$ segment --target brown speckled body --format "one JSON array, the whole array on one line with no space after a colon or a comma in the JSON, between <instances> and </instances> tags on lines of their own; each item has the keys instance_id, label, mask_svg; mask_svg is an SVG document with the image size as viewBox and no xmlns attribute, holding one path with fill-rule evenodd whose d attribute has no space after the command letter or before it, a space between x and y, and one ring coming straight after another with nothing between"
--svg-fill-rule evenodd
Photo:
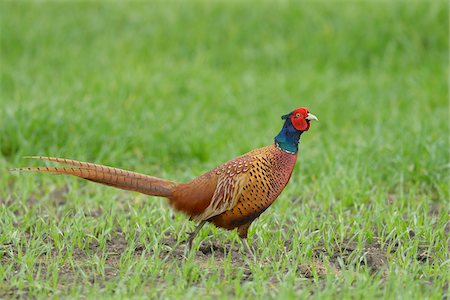
<instances>
[{"instance_id":1,"label":"brown speckled body","mask_svg":"<svg viewBox=\"0 0 450 300\"><path fill-rule=\"evenodd\" d=\"M173 195L169 198L172 205L177 209L183 211L196 220L206 220L215 225L229 230L237 228L241 237L246 237L248 228L252 222L272 204L282 191L290 179L298 154L291 154L281 150L273 144L250 152L234 159L204 174L189 182L178 185L174 189Z\"/></svg>"}]
</instances>

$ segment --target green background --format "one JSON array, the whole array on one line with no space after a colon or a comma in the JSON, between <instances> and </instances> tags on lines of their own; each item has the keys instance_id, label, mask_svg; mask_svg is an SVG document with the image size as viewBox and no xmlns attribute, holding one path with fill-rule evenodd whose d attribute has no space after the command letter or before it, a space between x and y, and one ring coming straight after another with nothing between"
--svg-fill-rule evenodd
<instances>
[{"instance_id":1,"label":"green background","mask_svg":"<svg viewBox=\"0 0 450 300\"><path fill-rule=\"evenodd\" d=\"M449 240L449 203L448 6L445 1L321 2L267 1L123 2L25 2L1 1L0 178L0 295L46 296L147 297L305 297L330 298L341 297L426 297L438 299L448 292ZM300 106L307 106L319 119L302 138L298 162L290 183L283 194L250 229L250 243L257 253L257 263L244 258L235 232L226 232L209 226L202 230L194 245L221 245L226 254L192 255L185 260L173 256L164 261L159 254L174 246L162 243L168 236L180 243L195 226L182 215L171 211L164 201L60 176L9 172L9 168L39 164L21 158L26 155L46 155L91 161L184 182L238 155L271 143L282 125L280 116ZM372 267L363 254L375 243L380 246L384 264ZM110 243L123 239L122 247L112 254ZM342 244L356 242L356 249L346 254Z\"/></svg>"}]
</instances>

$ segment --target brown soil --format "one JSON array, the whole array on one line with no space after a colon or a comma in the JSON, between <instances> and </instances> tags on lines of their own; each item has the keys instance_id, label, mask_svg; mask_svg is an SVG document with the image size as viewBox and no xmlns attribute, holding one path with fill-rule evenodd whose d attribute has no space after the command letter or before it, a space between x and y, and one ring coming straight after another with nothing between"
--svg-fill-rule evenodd
<instances>
[{"instance_id":1,"label":"brown soil","mask_svg":"<svg viewBox=\"0 0 450 300\"><path fill-rule=\"evenodd\" d=\"M327 250L323 243L319 243L314 249L313 259L306 264L299 264L296 269L302 278L318 278L328 275L338 275L343 268L358 267L367 267L372 273L381 272L385 276L385 270L389 262L389 256L397 251L399 245L392 247L392 242L390 251L374 237L372 243L359 247L356 242L345 241ZM124 233L117 229L113 234L111 239L107 241L105 249L100 249L98 242L94 239L88 241L79 248L72 249L71 256L79 265L92 283L100 278L104 281L119 276L119 263L122 255L127 249L129 245ZM235 269L243 271L240 275L243 282L253 280L249 264L254 263L243 251L240 243L230 244L224 244L211 237L201 243L195 254L195 262L206 270L219 267L224 260L231 258L231 262ZM184 242L178 243L175 237L165 236L162 243L164 250L159 254L161 259L182 264L186 258ZM63 289L67 285L76 284L76 275L80 272L68 263L64 263L59 269L59 283ZM53 246L49 253L42 253L41 258L36 264L35 273L47 274L47 267L45 263L48 256L67 255L67 249L59 251ZM26 252L25 246L18 250L11 243L0 245L4 256L0 260L1 264L14 261L19 251ZM94 254L100 256L107 252L104 274L97 274L91 266L83 267L87 261L91 259ZM143 254L151 259L155 254L152 249L138 243L134 250L135 255L137 260ZM51 199L56 199L54 205L58 206L65 203L67 189L53 191ZM433 253L429 253L424 246L424 250L419 254L417 260L421 262L433 262ZM104 214L100 208L98 211L89 211L89 215L100 217ZM292 241L287 240L285 244L286 252L293 248ZM273 262L269 259L256 262L261 265L267 265ZM17 291L10 290L0 296L12 296ZM211 255L217 263L214 267L209 264ZM35 197L31 197L28 204L31 206L36 202ZM33 238L31 232L26 232L25 237L30 240ZM326 268L324 261L330 262L332 268ZM414 232L410 232L410 237L415 239ZM45 241L51 243L49 236ZM258 249L254 252L258 258Z\"/></svg>"},{"instance_id":2,"label":"brown soil","mask_svg":"<svg viewBox=\"0 0 450 300\"><path fill-rule=\"evenodd\" d=\"M383 271L388 264L387 249L382 247L375 238L374 243L358 249L357 244L352 242L345 242L341 245L333 247L330 254L321 243L314 250L313 260L307 264L301 264L297 266L297 271L305 278L319 278L329 274L338 275L341 269L356 264L366 266L373 272ZM101 249L97 241L93 239L85 244L72 250L72 258L81 266L95 254L107 253L104 281L118 276L118 266L122 253L126 251L129 245L124 233L118 231L113 234L114 238L107 241L105 249ZM231 244L222 244L213 238L201 243L195 255L195 260L198 265L211 268L208 264L209 259L212 255L218 264L231 256L231 263L238 269L244 268L244 273L242 281L252 281L252 275L248 264L253 262L242 250L241 243ZM185 246L184 242L178 243L174 237L166 236L163 240L164 249L160 254L160 258L169 261L176 261L181 263L186 259ZM73 282L75 277L75 270L67 263L59 267L59 275L62 280L60 284ZM12 244L2 245L6 251L1 263L14 259L20 249L14 249ZM42 274L46 273L45 257L49 255L58 256L58 249L53 248L50 253L42 253L40 262L36 266L36 271L40 268ZM134 250L136 258L140 257L144 251L146 256L151 258L154 254L152 249L146 249L146 245L138 244ZM420 261L429 261L433 259L432 254L425 251L416 258ZM92 273L92 270L84 270L93 282L100 275ZM328 270L324 265L324 260L330 262L333 268ZM292 247L291 241L286 241L285 245L287 252ZM268 260L256 262L262 265L271 264L272 260ZM391 253L396 252L396 247L392 247ZM31 239L29 232L26 237ZM27 251L23 247L20 251ZM257 249L255 253L258 258ZM68 253L59 253L63 255Z\"/></svg>"}]
</instances>

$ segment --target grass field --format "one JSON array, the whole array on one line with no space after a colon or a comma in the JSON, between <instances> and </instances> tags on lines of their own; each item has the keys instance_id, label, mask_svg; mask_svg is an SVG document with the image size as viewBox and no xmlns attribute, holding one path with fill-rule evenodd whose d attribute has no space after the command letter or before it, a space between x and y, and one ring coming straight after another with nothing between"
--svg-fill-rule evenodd
<instances>
[{"instance_id":1,"label":"grass field","mask_svg":"<svg viewBox=\"0 0 450 300\"><path fill-rule=\"evenodd\" d=\"M89 298L220 298L337 299L342 298L441 299L449 295L450 261L449 230L449 169L448 34L449 9L446 1L418 2L218 2L102 2L0 2L1 19L0 154L0 298L84 297ZM236 233L205 226L194 243L197 251L183 259L183 242L195 224L170 209L165 201L62 176L9 172L10 167L39 165L22 157L26 155L47 155L91 161L178 181L188 180L238 155L271 143L283 124L279 116L303 105L320 118L302 138L298 162L290 183L275 203L251 226L249 240L257 255L256 263L245 257Z\"/></svg>"}]
</instances>

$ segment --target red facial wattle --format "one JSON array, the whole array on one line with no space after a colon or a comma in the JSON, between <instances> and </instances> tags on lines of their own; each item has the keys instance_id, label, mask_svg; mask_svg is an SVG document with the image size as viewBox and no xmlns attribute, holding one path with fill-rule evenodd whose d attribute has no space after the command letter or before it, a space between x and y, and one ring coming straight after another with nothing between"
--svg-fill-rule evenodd
<instances>
[{"instance_id":1,"label":"red facial wattle","mask_svg":"<svg viewBox=\"0 0 450 300\"><path fill-rule=\"evenodd\" d=\"M302 131L306 131L309 129L310 125L308 121L304 118L302 117L294 118L296 117L291 117L291 120L293 125L296 130Z\"/></svg>"},{"instance_id":2,"label":"red facial wattle","mask_svg":"<svg viewBox=\"0 0 450 300\"><path fill-rule=\"evenodd\" d=\"M296 130L302 131L306 131L308 130L310 126L310 122L306 119L308 115L308 110L305 108L300 108L292 112L290 117L292 124Z\"/></svg>"}]
</instances>

